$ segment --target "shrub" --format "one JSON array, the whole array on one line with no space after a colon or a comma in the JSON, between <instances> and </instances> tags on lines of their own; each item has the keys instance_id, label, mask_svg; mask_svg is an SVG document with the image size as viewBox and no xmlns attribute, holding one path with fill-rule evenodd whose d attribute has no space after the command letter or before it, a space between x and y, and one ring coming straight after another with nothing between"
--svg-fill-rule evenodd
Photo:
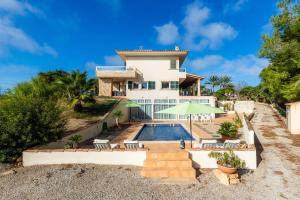
<instances>
[{"instance_id":1,"label":"shrub","mask_svg":"<svg viewBox=\"0 0 300 200\"><path fill-rule=\"evenodd\" d=\"M78 134L74 135L69 138L70 143L71 141L72 147L73 148L78 148L80 140L82 139L82 136Z\"/></svg>"},{"instance_id":2,"label":"shrub","mask_svg":"<svg viewBox=\"0 0 300 200\"><path fill-rule=\"evenodd\" d=\"M239 128L243 127L242 122L239 116L238 115L237 113L236 116L234 119L234 123L237 128Z\"/></svg>"},{"instance_id":3,"label":"shrub","mask_svg":"<svg viewBox=\"0 0 300 200\"><path fill-rule=\"evenodd\" d=\"M236 155L232 152L234 151L230 151L228 152L221 153L219 152L210 152L208 156L211 158L215 158L216 159L218 164L226 167L237 168L245 168L245 161L241 159Z\"/></svg>"},{"instance_id":4,"label":"shrub","mask_svg":"<svg viewBox=\"0 0 300 200\"><path fill-rule=\"evenodd\" d=\"M47 98L31 95L26 96L22 95L11 94L1 99L0 104L0 162L11 162L21 155L22 151L33 146L38 145L45 144L49 142L54 141L60 138L64 132L65 128L65 121L60 117L61 111L54 100Z\"/></svg>"},{"instance_id":5,"label":"shrub","mask_svg":"<svg viewBox=\"0 0 300 200\"><path fill-rule=\"evenodd\" d=\"M119 128L119 120L123 115L122 111L120 110L116 110L111 114L113 114L113 118L114 117L116 121L116 124Z\"/></svg>"},{"instance_id":6,"label":"shrub","mask_svg":"<svg viewBox=\"0 0 300 200\"><path fill-rule=\"evenodd\" d=\"M232 137L236 137L238 131L236 125L230 122L223 122L220 127L220 129L216 132L219 134L223 136Z\"/></svg>"}]
</instances>

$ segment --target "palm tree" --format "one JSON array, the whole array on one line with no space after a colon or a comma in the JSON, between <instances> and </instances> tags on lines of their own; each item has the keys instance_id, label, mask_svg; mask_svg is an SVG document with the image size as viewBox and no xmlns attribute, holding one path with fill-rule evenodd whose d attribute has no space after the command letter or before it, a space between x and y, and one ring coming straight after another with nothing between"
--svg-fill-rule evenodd
<instances>
[{"instance_id":1,"label":"palm tree","mask_svg":"<svg viewBox=\"0 0 300 200\"><path fill-rule=\"evenodd\" d=\"M79 112L82 110L82 103L91 99L92 99L92 96L90 92L95 88L95 80L93 79L88 80L87 77L87 73L85 72L82 73L78 70L74 71L73 71L67 75L68 76L63 77L57 81L64 89L65 93L64 94L69 102L74 111Z\"/></svg>"},{"instance_id":2,"label":"palm tree","mask_svg":"<svg viewBox=\"0 0 300 200\"><path fill-rule=\"evenodd\" d=\"M207 82L206 83L206 84L211 86L212 88L212 92L215 92L215 87L220 85L219 84L220 79L217 75L213 75L211 76L210 76Z\"/></svg>"},{"instance_id":3,"label":"palm tree","mask_svg":"<svg viewBox=\"0 0 300 200\"><path fill-rule=\"evenodd\" d=\"M222 88L231 87L232 83L232 78L229 76L226 75L219 77L219 86Z\"/></svg>"}]
</instances>

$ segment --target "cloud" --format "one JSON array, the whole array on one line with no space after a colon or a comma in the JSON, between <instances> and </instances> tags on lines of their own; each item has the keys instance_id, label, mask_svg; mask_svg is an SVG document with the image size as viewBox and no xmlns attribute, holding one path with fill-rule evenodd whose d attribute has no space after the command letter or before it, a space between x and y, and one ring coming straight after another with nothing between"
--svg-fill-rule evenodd
<instances>
[{"instance_id":1,"label":"cloud","mask_svg":"<svg viewBox=\"0 0 300 200\"><path fill-rule=\"evenodd\" d=\"M235 59L227 59L219 55L208 55L201 58L196 58L192 60L189 60L186 64L198 70L200 69L213 68L218 70L221 74L223 73L237 75L243 74L252 76L256 76L259 75L260 71L269 64L268 60L264 58L259 58L256 56L252 54L248 54L248 55L241 56Z\"/></svg>"},{"instance_id":2,"label":"cloud","mask_svg":"<svg viewBox=\"0 0 300 200\"><path fill-rule=\"evenodd\" d=\"M0 12L2 9L2 11L13 14L24 15L28 12L34 14L42 16L44 16L44 12L41 10L32 6L28 3L23 1L11 0L1 0L0 3Z\"/></svg>"},{"instance_id":3,"label":"cloud","mask_svg":"<svg viewBox=\"0 0 300 200\"><path fill-rule=\"evenodd\" d=\"M187 65L194 68L195 69L199 70L201 69L213 67L220 65L223 62L224 58L222 56L218 55L207 55L202 58L198 58L191 60L187 60L186 65Z\"/></svg>"},{"instance_id":4,"label":"cloud","mask_svg":"<svg viewBox=\"0 0 300 200\"><path fill-rule=\"evenodd\" d=\"M237 12L241 10L244 5L249 1L247 0L237 0L237 1L233 3L229 3L225 5L223 12L226 13L233 12Z\"/></svg>"},{"instance_id":5,"label":"cloud","mask_svg":"<svg viewBox=\"0 0 300 200\"><path fill-rule=\"evenodd\" d=\"M171 26L173 28L168 32L164 29L165 35L162 36L160 31L156 29L158 33L158 41L163 45L173 44L176 42L175 37L176 39L180 38L180 44L185 48L192 50L202 50L206 48L212 49L216 49L222 46L223 42L226 40L233 40L237 35L235 29L228 24L223 22L206 22L209 20L211 11L210 9L204 6L200 2L196 1L186 6L185 15L181 23L179 28L181 28L183 33L182 36L179 36L178 31L178 27L171 22L167 24L160 26L160 28L168 28L169 31Z\"/></svg>"},{"instance_id":6,"label":"cloud","mask_svg":"<svg viewBox=\"0 0 300 200\"><path fill-rule=\"evenodd\" d=\"M170 23L160 26L156 26L154 27L158 34L158 38L157 39L159 43L164 45L173 44L179 39L179 35L177 26L172 23L174 22L168 22Z\"/></svg>"},{"instance_id":7,"label":"cloud","mask_svg":"<svg viewBox=\"0 0 300 200\"><path fill-rule=\"evenodd\" d=\"M11 48L31 53L39 54L43 54L45 53L53 56L57 56L57 52L51 47L46 44L41 45L28 35L21 29L16 27L15 26L8 18L0 18L0 52L2 52L2 55L6 52Z\"/></svg>"},{"instance_id":8,"label":"cloud","mask_svg":"<svg viewBox=\"0 0 300 200\"><path fill-rule=\"evenodd\" d=\"M117 55L113 55L111 56L105 56L104 59L106 65L112 65L119 66L124 64L124 61Z\"/></svg>"}]
</instances>

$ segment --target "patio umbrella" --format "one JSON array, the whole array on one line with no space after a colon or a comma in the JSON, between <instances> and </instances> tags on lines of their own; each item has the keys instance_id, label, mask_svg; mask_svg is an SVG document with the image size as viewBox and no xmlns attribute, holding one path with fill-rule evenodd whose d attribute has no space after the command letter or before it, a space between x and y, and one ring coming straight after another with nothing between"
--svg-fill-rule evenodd
<instances>
[{"instance_id":1,"label":"patio umbrella","mask_svg":"<svg viewBox=\"0 0 300 200\"><path fill-rule=\"evenodd\" d=\"M192 122L191 115L196 114L209 114L224 113L224 111L222 109L218 108L203 104L199 104L188 102L184 102L186 103L179 104L173 107L169 108L157 112L155 113L174 114L185 115L189 115L190 121L191 142L191 148L192 146Z\"/></svg>"},{"instance_id":2,"label":"patio umbrella","mask_svg":"<svg viewBox=\"0 0 300 200\"><path fill-rule=\"evenodd\" d=\"M129 108L129 120L131 117L131 108L136 108L141 106L141 105L133 101L129 100L125 100L121 102L121 105L126 107Z\"/></svg>"}]
</instances>

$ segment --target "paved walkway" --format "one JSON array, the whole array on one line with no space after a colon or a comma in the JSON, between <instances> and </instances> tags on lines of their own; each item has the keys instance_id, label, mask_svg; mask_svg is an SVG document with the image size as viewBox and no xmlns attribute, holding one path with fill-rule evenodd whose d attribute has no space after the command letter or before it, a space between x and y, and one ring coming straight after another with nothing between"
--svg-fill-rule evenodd
<instances>
[{"instance_id":1,"label":"paved walkway","mask_svg":"<svg viewBox=\"0 0 300 200\"><path fill-rule=\"evenodd\" d=\"M299 187L300 181L300 136L291 136L284 124L269 105L256 103L255 108L255 115L252 121L253 127L262 146L257 145L258 150L263 150L261 154L261 161L258 168L254 174L256 180L259 181L255 187L257 189L264 188L265 192L262 192L261 196L270 199L273 195L273 199L297 199L296 197L300 198L300 191Z\"/></svg>"}]
</instances>

